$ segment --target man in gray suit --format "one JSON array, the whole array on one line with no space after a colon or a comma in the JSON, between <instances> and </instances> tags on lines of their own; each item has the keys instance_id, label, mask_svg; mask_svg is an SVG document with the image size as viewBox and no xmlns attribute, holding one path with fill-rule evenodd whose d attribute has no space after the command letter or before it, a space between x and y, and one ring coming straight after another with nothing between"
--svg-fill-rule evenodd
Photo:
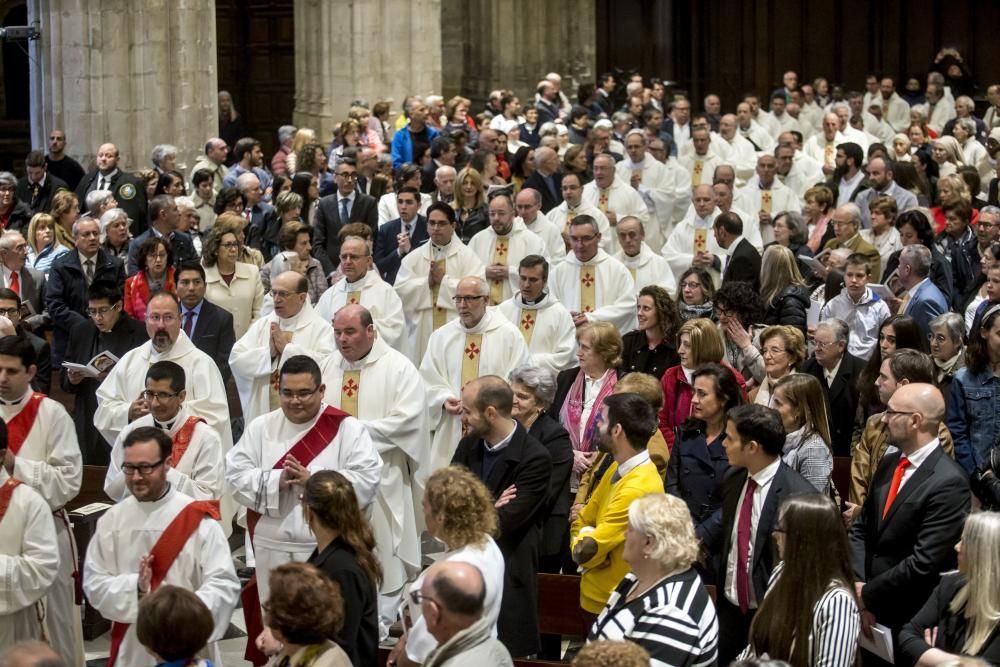
<instances>
[{"instance_id":1,"label":"man in gray suit","mask_svg":"<svg viewBox=\"0 0 1000 667\"><path fill-rule=\"evenodd\" d=\"M0 274L2 274L2 287L9 289L18 295L27 312L22 323L27 329L38 331L48 326L50 322L45 309L45 277L43 273L26 265L28 246L21 232L6 230L0 237Z\"/></svg>"},{"instance_id":2,"label":"man in gray suit","mask_svg":"<svg viewBox=\"0 0 1000 667\"><path fill-rule=\"evenodd\" d=\"M863 229L871 229L870 204L880 197L887 196L893 198L896 202L898 211L901 212L918 207L918 202L914 193L904 189L893 181L893 166L891 161L878 157L872 157L868 163L868 179L871 187L857 195L854 203L858 206L861 212Z\"/></svg>"}]
</instances>

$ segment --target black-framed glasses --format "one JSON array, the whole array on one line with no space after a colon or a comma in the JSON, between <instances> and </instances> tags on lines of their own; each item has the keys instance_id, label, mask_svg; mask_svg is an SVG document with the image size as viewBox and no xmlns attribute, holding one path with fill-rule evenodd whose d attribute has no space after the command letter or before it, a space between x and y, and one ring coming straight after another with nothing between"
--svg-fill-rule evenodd
<instances>
[{"instance_id":1,"label":"black-framed glasses","mask_svg":"<svg viewBox=\"0 0 1000 667\"><path fill-rule=\"evenodd\" d=\"M314 395L319 389L319 385L311 390L303 390L295 391L284 389L279 390L280 397L287 400L296 400L294 399L304 400Z\"/></svg>"},{"instance_id":2,"label":"black-framed glasses","mask_svg":"<svg viewBox=\"0 0 1000 667\"><path fill-rule=\"evenodd\" d=\"M180 392L161 392L146 390L142 392L143 398L148 401L156 400L159 401L165 401L179 396Z\"/></svg>"},{"instance_id":3,"label":"black-framed glasses","mask_svg":"<svg viewBox=\"0 0 1000 667\"><path fill-rule=\"evenodd\" d=\"M9 318L16 315L20 314L20 308L0 308L0 315Z\"/></svg>"},{"instance_id":4,"label":"black-framed glasses","mask_svg":"<svg viewBox=\"0 0 1000 667\"><path fill-rule=\"evenodd\" d=\"M902 411L890 409L886 409L883 414L890 417L900 415L907 415L920 414L914 411Z\"/></svg>"},{"instance_id":5,"label":"black-framed glasses","mask_svg":"<svg viewBox=\"0 0 1000 667\"><path fill-rule=\"evenodd\" d=\"M159 467L164 464L167 458L161 458L160 460L154 463L141 463L139 464L123 463L121 467L122 471L126 476L130 476L137 472L142 476L147 476Z\"/></svg>"},{"instance_id":6,"label":"black-framed glasses","mask_svg":"<svg viewBox=\"0 0 1000 667\"><path fill-rule=\"evenodd\" d=\"M409 597L411 602L416 605L420 605L423 601L427 601L436 605L440 604L432 597L423 595L419 590L411 590L409 593Z\"/></svg>"},{"instance_id":7,"label":"black-framed glasses","mask_svg":"<svg viewBox=\"0 0 1000 667\"><path fill-rule=\"evenodd\" d=\"M107 316L111 312L119 309L119 304L114 304L116 305L111 306L95 308L88 308L86 311L88 316L93 317L101 316L102 317Z\"/></svg>"}]
</instances>

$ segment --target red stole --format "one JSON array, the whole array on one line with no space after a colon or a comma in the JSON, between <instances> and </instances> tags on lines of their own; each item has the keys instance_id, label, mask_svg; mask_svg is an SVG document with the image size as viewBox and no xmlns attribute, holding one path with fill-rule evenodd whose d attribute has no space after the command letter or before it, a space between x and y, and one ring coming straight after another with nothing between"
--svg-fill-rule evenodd
<instances>
[{"instance_id":1,"label":"red stole","mask_svg":"<svg viewBox=\"0 0 1000 667\"><path fill-rule=\"evenodd\" d=\"M156 590L162 582L168 571L188 540L193 534L206 516L220 521L219 501L215 500L208 501L192 501L179 512L163 532L150 552L153 557L150 591ZM114 667L122 641L131 623L114 622L112 629L110 653L107 667Z\"/></svg>"},{"instance_id":2,"label":"red stole","mask_svg":"<svg viewBox=\"0 0 1000 667\"><path fill-rule=\"evenodd\" d=\"M171 455L171 466L176 467L189 447L196 426L199 422L203 423L207 423L205 419L195 416L190 416L182 426L173 439L173 445Z\"/></svg>"},{"instance_id":3,"label":"red stole","mask_svg":"<svg viewBox=\"0 0 1000 667\"><path fill-rule=\"evenodd\" d=\"M0 485L0 522L2 522L10 505L15 488L22 483L22 482L13 478L9 478L3 485Z\"/></svg>"},{"instance_id":4,"label":"red stole","mask_svg":"<svg viewBox=\"0 0 1000 667\"><path fill-rule=\"evenodd\" d=\"M273 464L273 469L280 470L289 456L295 457L303 467L307 467L338 435L340 424L349 414L331 406L327 406L311 429L282 456ZM263 665L269 660L256 646L256 638L264 629L256 575L253 576L241 593L242 604L247 630L247 644L244 658L255 665ZM247 513L247 527L252 548L255 527L262 514L248 508Z\"/></svg>"},{"instance_id":5,"label":"red stole","mask_svg":"<svg viewBox=\"0 0 1000 667\"><path fill-rule=\"evenodd\" d=\"M6 424L8 435L8 446L13 454L17 455L27 437L32 429L45 395L34 391L26 400L23 409Z\"/></svg>"}]
</instances>

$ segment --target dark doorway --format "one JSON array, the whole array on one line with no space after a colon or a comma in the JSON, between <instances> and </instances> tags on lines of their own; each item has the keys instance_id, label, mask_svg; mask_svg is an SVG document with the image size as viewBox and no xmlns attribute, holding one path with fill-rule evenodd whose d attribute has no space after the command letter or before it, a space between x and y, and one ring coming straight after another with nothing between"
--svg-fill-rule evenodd
<instances>
[{"instance_id":1,"label":"dark doorway","mask_svg":"<svg viewBox=\"0 0 1000 667\"><path fill-rule=\"evenodd\" d=\"M0 170L14 171L20 175L24 157L30 149L29 100L29 59L27 54L28 42L4 42L0 51L0 71L2 71L2 82L0 90ZM26 4L22 3L12 7L0 18L3 26L24 26L29 22Z\"/></svg>"}]
</instances>

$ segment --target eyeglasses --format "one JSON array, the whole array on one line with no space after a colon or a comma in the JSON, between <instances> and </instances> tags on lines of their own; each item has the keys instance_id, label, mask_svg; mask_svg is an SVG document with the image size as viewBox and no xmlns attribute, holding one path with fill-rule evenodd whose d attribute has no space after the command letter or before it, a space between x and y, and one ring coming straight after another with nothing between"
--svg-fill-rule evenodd
<instances>
[{"instance_id":1,"label":"eyeglasses","mask_svg":"<svg viewBox=\"0 0 1000 667\"><path fill-rule=\"evenodd\" d=\"M5 308L7 309L0 308L0 315L10 318L11 317L20 314L20 308Z\"/></svg>"},{"instance_id":2,"label":"eyeglasses","mask_svg":"<svg viewBox=\"0 0 1000 667\"><path fill-rule=\"evenodd\" d=\"M907 415L920 414L913 411L901 411L890 409L886 409L883 414L889 417L900 415Z\"/></svg>"},{"instance_id":3,"label":"eyeglasses","mask_svg":"<svg viewBox=\"0 0 1000 667\"><path fill-rule=\"evenodd\" d=\"M123 473L127 476L131 476L137 472L142 476L147 476L164 463L166 459L162 458L155 463L146 463L136 464L124 463L121 467Z\"/></svg>"},{"instance_id":4,"label":"eyeglasses","mask_svg":"<svg viewBox=\"0 0 1000 667\"><path fill-rule=\"evenodd\" d=\"M86 312L88 316L93 317L103 317L107 315L111 312L119 309L119 305L117 303L116 305L107 307L93 308L87 308Z\"/></svg>"},{"instance_id":5,"label":"eyeglasses","mask_svg":"<svg viewBox=\"0 0 1000 667\"><path fill-rule=\"evenodd\" d=\"M158 254L148 255L146 259L159 260L166 260L169 256L165 253L156 253Z\"/></svg>"},{"instance_id":6,"label":"eyeglasses","mask_svg":"<svg viewBox=\"0 0 1000 667\"><path fill-rule=\"evenodd\" d=\"M162 315L156 314L147 314L146 321L152 323L156 324L161 322L165 324L169 324L174 322L178 320L178 316L171 314L166 314Z\"/></svg>"},{"instance_id":7,"label":"eyeglasses","mask_svg":"<svg viewBox=\"0 0 1000 667\"><path fill-rule=\"evenodd\" d=\"M941 334L927 333L927 340L933 343L935 342L940 344L948 341L947 337Z\"/></svg>"},{"instance_id":8,"label":"eyeglasses","mask_svg":"<svg viewBox=\"0 0 1000 667\"><path fill-rule=\"evenodd\" d=\"M354 180L358 178L358 174L355 172L342 172L335 175L346 180Z\"/></svg>"},{"instance_id":9,"label":"eyeglasses","mask_svg":"<svg viewBox=\"0 0 1000 667\"><path fill-rule=\"evenodd\" d=\"M320 387L318 386L311 390L306 390L294 391L285 389L281 389L279 392L281 398L288 400L304 400L314 395Z\"/></svg>"},{"instance_id":10,"label":"eyeglasses","mask_svg":"<svg viewBox=\"0 0 1000 667\"><path fill-rule=\"evenodd\" d=\"M219 248L229 249L233 249L238 248L240 244L237 242L227 242L219 244Z\"/></svg>"},{"instance_id":11,"label":"eyeglasses","mask_svg":"<svg viewBox=\"0 0 1000 667\"><path fill-rule=\"evenodd\" d=\"M453 300L456 304L465 302L468 303L473 302L480 299L484 299L485 296L480 295L478 296L457 296L453 297Z\"/></svg>"},{"instance_id":12,"label":"eyeglasses","mask_svg":"<svg viewBox=\"0 0 1000 667\"><path fill-rule=\"evenodd\" d=\"M427 601L438 606L439 604L437 601L429 596L425 596L418 590L412 590L409 594L410 599L412 603L416 605L420 605L423 601Z\"/></svg>"},{"instance_id":13,"label":"eyeglasses","mask_svg":"<svg viewBox=\"0 0 1000 667\"><path fill-rule=\"evenodd\" d=\"M837 341L822 342L818 340L814 340L815 347L818 349L825 349L832 346L837 344Z\"/></svg>"},{"instance_id":14,"label":"eyeglasses","mask_svg":"<svg viewBox=\"0 0 1000 667\"><path fill-rule=\"evenodd\" d=\"M587 243L591 242L596 239L596 235L592 235L575 237L570 234L570 242L580 244Z\"/></svg>"},{"instance_id":15,"label":"eyeglasses","mask_svg":"<svg viewBox=\"0 0 1000 667\"><path fill-rule=\"evenodd\" d=\"M159 392L148 390L142 392L143 398L148 401L156 400L159 401L165 401L179 396L180 392Z\"/></svg>"},{"instance_id":16,"label":"eyeglasses","mask_svg":"<svg viewBox=\"0 0 1000 667\"><path fill-rule=\"evenodd\" d=\"M697 289L701 287L701 283L696 281L694 282L685 282L681 284L681 289Z\"/></svg>"}]
</instances>

